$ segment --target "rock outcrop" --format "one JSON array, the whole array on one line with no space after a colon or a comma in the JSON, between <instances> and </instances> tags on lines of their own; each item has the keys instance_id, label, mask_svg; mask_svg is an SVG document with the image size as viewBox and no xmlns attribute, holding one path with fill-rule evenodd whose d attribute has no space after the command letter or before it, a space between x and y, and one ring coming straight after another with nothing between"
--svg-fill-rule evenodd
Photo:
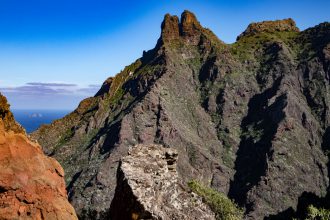
<instances>
[{"instance_id":1,"label":"rock outcrop","mask_svg":"<svg viewBox=\"0 0 330 220\"><path fill-rule=\"evenodd\" d=\"M199 22L194 14L186 10L182 13L180 21L177 16L171 16L170 14L166 14L162 23L161 28L162 29L161 34L158 45L161 43L174 43L181 39L181 40L184 39L190 43L188 44L198 44L202 32L205 31Z\"/></svg>"},{"instance_id":2,"label":"rock outcrop","mask_svg":"<svg viewBox=\"0 0 330 220\"><path fill-rule=\"evenodd\" d=\"M73 219L77 219L75 212L73 208L68 201L65 186L64 177L64 171L58 162L54 159L44 155L40 146L36 143L29 140L21 126L16 123L12 114L9 109L9 106L5 97L0 94L0 219L61 219L66 220Z\"/></svg>"},{"instance_id":3,"label":"rock outcrop","mask_svg":"<svg viewBox=\"0 0 330 220\"><path fill-rule=\"evenodd\" d=\"M4 125L3 129L6 131L8 131L10 130L16 133L25 133L24 128L15 121L12 113L10 110L10 106L7 101L6 97L5 97L0 94L0 117L2 121L3 127Z\"/></svg>"},{"instance_id":4,"label":"rock outcrop","mask_svg":"<svg viewBox=\"0 0 330 220\"><path fill-rule=\"evenodd\" d=\"M175 149L165 148L160 145L136 145L130 149L127 156L123 157L117 174L117 186L114 198L112 201L110 212L110 219L116 220L145 219L162 219L167 220L178 219L185 219L189 220L196 219L215 219L214 215L210 209L205 205L197 195L187 191L180 181L176 169L177 159L178 155Z\"/></svg>"},{"instance_id":5,"label":"rock outcrop","mask_svg":"<svg viewBox=\"0 0 330 220\"><path fill-rule=\"evenodd\" d=\"M330 26L327 22L299 33L292 20L286 20L251 24L245 33L233 44L228 45L219 40L210 30L203 28L191 12L185 11L180 18L166 14L162 27L161 36L154 49L144 52L143 56L107 82L96 96L83 101L74 112L50 125L41 128L33 134L43 147L60 162L66 171L66 180L68 184L69 198L81 219L106 219L116 191L119 163L131 147L140 144L159 144L176 149L181 158L177 162L178 175L183 184L194 179L227 195L245 209L245 219L259 219L282 216L286 219L297 217L302 201L311 203L317 198L323 201L329 194L329 172L330 97L330 62L329 58L330 38Z\"/></svg>"},{"instance_id":6,"label":"rock outcrop","mask_svg":"<svg viewBox=\"0 0 330 220\"><path fill-rule=\"evenodd\" d=\"M261 22L251 23L247 28L242 34L238 36L237 40L238 40L244 36L251 36L255 35L259 33L267 33L286 32L299 32L299 29L298 29L294 20L290 18L286 19L273 21L265 21Z\"/></svg>"}]
</instances>

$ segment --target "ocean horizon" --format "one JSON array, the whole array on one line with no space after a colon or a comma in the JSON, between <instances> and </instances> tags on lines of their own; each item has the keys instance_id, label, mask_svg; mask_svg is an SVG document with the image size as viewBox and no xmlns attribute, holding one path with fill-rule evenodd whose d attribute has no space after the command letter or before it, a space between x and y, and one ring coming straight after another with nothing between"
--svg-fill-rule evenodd
<instances>
[{"instance_id":1,"label":"ocean horizon","mask_svg":"<svg viewBox=\"0 0 330 220\"><path fill-rule=\"evenodd\" d=\"M27 133L30 133L34 131L44 124L49 124L53 121L57 119L59 119L63 117L72 111L73 110L69 110L39 109L12 109L12 111L17 122L21 124L25 129Z\"/></svg>"}]
</instances>

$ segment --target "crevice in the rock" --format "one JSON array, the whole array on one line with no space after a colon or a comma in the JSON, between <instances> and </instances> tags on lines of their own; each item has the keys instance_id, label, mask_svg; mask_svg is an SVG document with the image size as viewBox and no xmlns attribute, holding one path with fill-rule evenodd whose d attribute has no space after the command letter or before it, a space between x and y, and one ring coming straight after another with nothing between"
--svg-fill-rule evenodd
<instances>
[{"instance_id":1,"label":"crevice in the rock","mask_svg":"<svg viewBox=\"0 0 330 220\"><path fill-rule=\"evenodd\" d=\"M83 171L80 171L75 174L74 175L72 178L72 179L68 185L66 189L67 191L68 196L68 200L71 201L74 194L73 187L74 184L80 176L82 172Z\"/></svg>"},{"instance_id":2,"label":"crevice in the rock","mask_svg":"<svg viewBox=\"0 0 330 220\"><path fill-rule=\"evenodd\" d=\"M121 121L116 121L116 122L112 124L108 129L107 127L107 134L103 144L102 145L101 150L100 148L100 153L103 154L104 154L110 151L115 145L119 141L120 135L119 136L121 125Z\"/></svg>"},{"instance_id":3,"label":"crevice in the rock","mask_svg":"<svg viewBox=\"0 0 330 220\"><path fill-rule=\"evenodd\" d=\"M214 82L214 81L217 77L219 73L217 72L219 71L212 71L215 66L215 64L217 57L215 56L211 56L213 57L210 57L206 60L204 65L202 66L200 71L199 74L199 81L202 83L204 83L208 81Z\"/></svg>"},{"instance_id":4,"label":"crevice in the rock","mask_svg":"<svg viewBox=\"0 0 330 220\"><path fill-rule=\"evenodd\" d=\"M160 127L161 117L162 109L160 97L159 96L158 100L156 116L156 126L155 141L153 142L158 143L163 143L163 141L161 135L161 131Z\"/></svg>"},{"instance_id":5,"label":"crevice in the rock","mask_svg":"<svg viewBox=\"0 0 330 220\"><path fill-rule=\"evenodd\" d=\"M283 110L287 104L287 98L286 94L277 97L275 101L272 105L268 106L269 99L275 96L283 77L279 77L274 83L272 87L259 94L254 95L250 100L248 104L248 115L242 120L241 127L242 131L241 140L237 153L237 157L235 163L235 168L236 172L234 178L230 184L229 196L235 200L241 206L246 206L246 212L251 211L251 204L247 201L247 194L261 179L261 177L265 175L267 168L267 161L271 153L272 141L276 132L280 122L284 119L285 115Z\"/></svg>"},{"instance_id":6,"label":"crevice in the rock","mask_svg":"<svg viewBox=\"0 0 330 220\"><path fill-rule=\"evenodd\" d=\"M37 202L33 201L27 201L27 199L26 198L22 198L18 196L18 194L15 195L15 196L17 200L21 202L21 203L28 204L34 204Z\"/></svg>"},{"instance_id":7,"label":"crevice in the rock","mask_svg":"<svg viewBox=\"0 0 330 220\"><path fill-rule=\"evenodd\" d=\"M84 209L82 210L80 215L78 215L78 219L81 220L99 219L110 219L107 217L107 213L102 211L97 212L96 210L92 210L92 211L89 209Z\"/></svg>"},{"instance_id":8,"label":"crevice in the rock","mask_svg":"<svg viewBox=\"0 0 330 220\"><path fill-rule=\"evenodd\" d=\"M307 119L305 111L304 113L303 111L302 118L301 122L304 127L306 127Z\"/></svg>"},{"instance_id":9,"label":"crevice in the rock","mask_svg":"<svg viewBox=\"0 0 330 220\"><path fill-rule=\"evenodd\" d=\"M1 186L0 187L0 194L3 193L7 192L8 190Z\"/></svg>"},{"instance_id":10,"label":"crevice in the rock","mask_svg":"<svg viewBox=\"0 0 330 220\"><path fill-rule=\"evenodd\" d=\"M327 155L328 159L327 165L328 173L328 179L330 179L330 126L328 126L325 131L322 138L322 142L321 146L324 153ZM330 208L330 183L329 183L327 191L328 203L328 208Z\"/></svg>"}]
</instances>

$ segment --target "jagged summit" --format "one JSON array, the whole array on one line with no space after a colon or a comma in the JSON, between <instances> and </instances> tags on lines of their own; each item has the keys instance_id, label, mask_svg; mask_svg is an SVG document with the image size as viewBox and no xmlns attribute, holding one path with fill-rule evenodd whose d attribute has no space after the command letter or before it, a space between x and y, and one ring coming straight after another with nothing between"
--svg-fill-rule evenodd
<instances>
[{"instance_id":1,"label":"jagged summit","mask_svg":"<svg viewBox=\"0 0 330 220\"><path fill-rule=\"evenodd\" d=\"M181 14L180 32L182 36L192 36L201 30L202 30L202 27L194 14L186 10Z\"/></svg>"},{"instance_id":2,"label":"jagged summit","mask_svg":"<svg viewBox=\"0 0 330 220\"><path fill-rule=\"evenodd\" d=\"M163 39L165 41L174 39L178 39L180 34L179 33L179 18L176 16L171 16L170 14L166 14L162 23L161 28L161 39Z\"/></svg>"},{"instance_id":3,"label":"jagged summit","mask_svg":"<svg viewBox=\"0 0 330 220\"><path fill-rule=\"evenodd\" d=\"M187 10L185 10L181 15L181 19L179 20L178 16L174 15L166 14L162 23L161 28L161 36L160 40L164 42L168 42L175 39L180 39L180 37L185 38L197 38L203 29L201 25L194 14L191 12Z\"/></svg>"},{"instance_id":4,"label":"jagged summit","mask_svg":"<svg viewBox=\"0 0 330 220\"><path fill-rule=\"evenodd\" d=\"M288 18L288 19L269 21L258 22L249 24L249 25L245 31L237 37L237 40L245 36L250 36L263 32L269 33L282 32L299 32L299 30L295 22L292 18Z\"/></svg>"},{"instance_id":5,"label":"jagged summit","mask_svg":"<svg viewBox=\"0 0 330 220\"><path fill-rule=\"evenodd\" d=\"M170 15L168 12L164 17L161 27L161 36L159 41L164 42L170 42L174 40L183 39L189 42L194 44L198 43L199 39L201 33L205 32L208 29L204 29L196 17L195 14L187 10L186 10L181 14L181 18L175 15ZM255 35L259 33L294 32L298 32L300 31L295 22L291 17L286 19L271 21L267 21L257 22L249 24L246 30L237 37L237 40L245 36L251 36Z\"/></svg>"}]
</instances>

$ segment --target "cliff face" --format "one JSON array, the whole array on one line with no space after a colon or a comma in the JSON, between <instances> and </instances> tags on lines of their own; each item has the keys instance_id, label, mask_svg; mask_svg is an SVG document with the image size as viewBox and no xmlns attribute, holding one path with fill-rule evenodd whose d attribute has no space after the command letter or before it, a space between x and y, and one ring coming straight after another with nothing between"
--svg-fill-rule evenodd
<instances>
[{"instance_id":1,"label":"cliff face","mask_svg":"<svg viewBox=\"0 0 330 220\"><path fill-rule=\"evenodd\" d=\"M129 147L138 144L159 144L174 147L181 157L178 161L178 175L183 182L196 179L228 195L246 210L245 214L247 219L260 219L265 217L294 216L296 210L304 204L312 201L320 201L329 194L329 125L330 23L323 23L300 33L291 19L251 24L234 44L228 45L219 40L210 30L203 28L192 13L185 11L181 17L166 15L162 24L161 36L154 49L143 53L142 57L114 77L107 80L95 97L84 100L74 112L48 126L42 127L32 135L45 147L45 151L60 161L66 171L70 201L81 218L105 218L110 208L117 182L117 171L120 159L127 154Z\"/></svg>"},{"instance_id":2,"label":"cliff face","mask_svg":"<svg viewBox=\"0 0 330 220\"><path fill-rule=\"evenodd\" d=\"M44 155L40 146L36 143L30 141L21 126L16 123L12 114L9 109L9 106L5 97L0 94L0 219L77 219L74 209L67 200L64 178L64 172L61 166L56 160Z\"/></svg>"}]
</instances>

